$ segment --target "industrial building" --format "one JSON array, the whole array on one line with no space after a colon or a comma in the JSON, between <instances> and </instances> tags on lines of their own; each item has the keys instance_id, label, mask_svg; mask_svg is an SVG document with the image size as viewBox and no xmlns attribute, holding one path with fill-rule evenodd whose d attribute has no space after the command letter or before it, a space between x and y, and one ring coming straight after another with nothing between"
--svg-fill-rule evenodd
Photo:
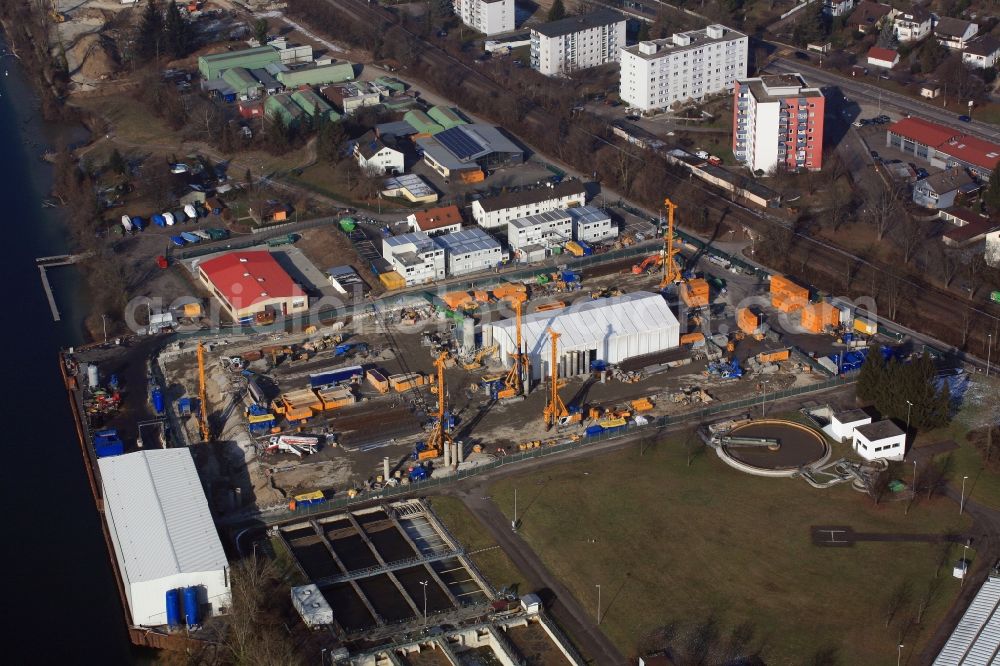
<instances>
[{"instance_id":1,"label":"industrial building","mask_svg":"<svg viewBox=\"0 0 1000 666\"><path fill-rule=\"evenodd\" d=\"M620 49L626 45L626 21L623 15L612 10L603 9L586 14L569 16L565 18L535 26L530 31L530 59L531 67L542 74L549 76L557 75L618 61Z\"/></svg>"},{"instance_id":2,"label":"industrial building","mask_svg":"<svg viewBox=\"0 0 1000 666\"><path fill-rule=\"evenodd\" d=\"M264 113L269 118L280 118L281 122L287 127L299 127L307 118L306 112L300 106L294 102L289 94L280 94L267 97L264 102Z\"/></svg>"},{"instance_id":3,"label":"industrial building","mask_svg":"<svg viewBox=\"0 0 1000 666\"><path fill-rule=\"evenodd\" d=\"M217 299L234 320L243 322L257 315L269 312L279 315L287 315L304 312L308 309L308 298L300 286L294 282L267 250L250 250L233 252L205 260L196 266L198 278Z\"/></svg>"},{"instance_id":4,"label":"industrial building","mask_svg":"<svg viewBox=\"0 0 1000 666\"><path fill-rule=\"evenodd\" d=\"M435 203L439 198L437 192L421 177L415 174L404 174L389 178L383 183L382 196L387 197L401 197L412 203Z\"/></svg>"},{"instance_id":5,"label":"industrial building","mask_svg":"<svg viewBox=\"0 0 1000 666\"><path fill-rule=\"evenodd\" d=\"M618 236L618 229L612 222L610 216L601 209L594 206L583 206L574 208L570 208L566 211L572 219L573 227L573 240L587 242L598 242Z\"/></svg>"},{"instance_id":6,"label":"industrial building","mask_svg":"<svg viewBox=\"0 0 1000 666\"><path fill-rule=\"evenodd\" d=\"M800 74L779 74L739 80L735 82L734 99L735 130L733 136L733 152L737 160L747 165L752 171L768 173L777 168L819 170L822 166L823 136L825 100L819 88L809 87Z\"/></svg>"},{"instance_id":7,"label":"industrial building","mask_svg":"<svg viewBox=\"0 0 1000 666\"><path fill-rule=\"evenodd\" d=\"M383 175L387 173L395 174L404 172L405 166L405 157L403 152L394 146L389 145L376 135L374 130L370 130L357 139L354 145L354 155L360 167L365 173Z\"/></svg>"},{"instance_id":8,"label":"industrial building","mask_svg":"<svg viewBox=\"0 0 1000 666\"><path fill-rule=\"evenodd\" d=\"M226 612L230 601L229 568L191 453L186 447L142 451L98 459L104 503L104 513L127 600L132 623L141 626L160 626L168 624L167 591L195 588L198 606L196 615L203 618Z\"/></svg>"},{"instance_id":9,"label":"industrial building","mask_svg":"<svg viewBox=\"0 0 1000 666\"><path fill-rule=\"evenodd\" d=\"M962 165L981 181L986 181L1000 160L1000 145L966 134L960 130L937 124L915 117L908 117L889 125L886 132L886 145L898 149L934 166L942 169Z\"/></svg>"},{"instance_id":10,"label":"industrial building","mask_svg":"<svg viewBox=\"0 0 1000 666\"><path fill-rule=\"evenodd\" d=\"M864 458L870 460L881 458L889 460L903 460L906 447L906 433L890 420L884 420L856 426L853 432L853 450Z\"/></svg>"},{"instance_id":11,"label":"industrial building","mask_svg":"<svg viewBox=\"0 0 1000 666\"><path fill-rule=\"evenodd\" d=\"M535 380L549 375L551 353L549 328L560 334L558 348L561 377L587 373L595 360L615 365L630 358L671 350L679 345L680 325L662 295L641 291L613 298L597 299L577 304L565 309L536 313L523 317L522 335ZM499 357L509 364L512 354L516 353L516 324L513 318L483 325L484 344L499 346Z\"/></svg>"},{"instance_id":12,"label":"industrial building","mask_svg":"<svg viewBox=\"0 0 1000 666\"><path fill-rule=\"evenodd\" d=\"M560 246L573 239L573 224L572 219L567 210L553 210L513 220L507 223L507 237L509 246L516 251L528 246L535 245L547 248L554 246Z\"/></svg>"},{"instance_id":13,"label":"industrial building","mask_svg":"<svg viewBox=\"0 0 1000 666\"><path fill-rule=\"evenodd\" d=\"M425 163L445 178L457 177L466 182L480 182L484 176L482 170L503 166L521 164L524 159L524 151L495 127L484 124L461 124L438 132L432 136L417 137L416 142L418 152L422 153Z\"/></svg>"},{"instance_id":14,"label":"industrial building","mask_svg":"<svg viewBox=\"0 0 1000 666\"><path fill-rule=\"evenodd\" d=\"M227 70L238 67L250 69L255 68L263 68L268 64L281 62L281 56L277 49L269 45L249 49L199 56L198 61L199 72L204 80L209 80L221 78L222 74Z\"/></svg>"},{"instance_id":15,"label":"industrial building","mask_svg":"<svg viewBox=\"0 0 1000 666\"><path fill-rule=\"evenodd\" d=\"M556 184L550 184L540 187L510 192L474 201L471 208L475 222L485 228L505 227L507 223L513 220L554 210L586 205L586 189L583 183L573 180L566 180Z\"/></svg>"},{"instance_id":16,"label":"industrial building","mask_svg":"<svg viewBox=\"0 0 1000 666\"><path fill-rule=\"evenodd\" d=\"M445 278L446 265L444 249L439 246L426 234L421 231L383 238L383 257L404 280L407 287Z\"/></svg>"},{"instance_id":17,"label":"industrial building","mask_svg":"<svg viewBox=\"0 0 1000 666\"><path fill-rule=\"evenodd\" d=\"M933 666L989 666L996 663L997 656L1000 652L1000 572L995 565L933 662ZM962 573L964 577L966 566L963 562Z\"/></svg>"},{"instance_id":18,"label":"industrial building","mask_svg":"<svg viewBox=\"0 0 1000 666\"><path fill-rule=\"evenodd\" d=\"M424 112L418 109L414 109L405 113L403 117L403 121L409 124L413 129L413 134L428 136L437 134L445 129L439 125L434 121Z\"/></svg>"},{"instance_id":19,"label":"industrial building","mask_svg":"<svg viewBox=\"0 0 1000 666\"><path fill-rule=\"evenodd\" d=\"M330 59L326 58L304 66L284 70L277 73L276 78L288 88L297 88L301 86L316 86L354 80L354 66L348 62L334 62Z\"/></svg>"},{"instance_id":20,"label":"industrial building","mask_svg":"<svg viewBox=\"0 0 1000 666\"><path fill-rule=\"evenodd\" d=\"M492 269L505 260L506 256L499 242L485 231L477 227L468 228L437 236L432 240L445 251L447 267L447 275L453 276L488 270Z\"/></svg>"},{"instance_id":21,"label":"industrial building","mask_svg":"<svg viewBox=\"0 0 1000 666\"><path fill-rule=\"evenodd\" d=\"M423 232L432 237L437 235L454 233L460 231L462 224L462 217L459 209L455 204L412 213L406 218L411 230Z\"/></svg>"},{"instance_id":22,"label":"industrial building","mask_svg":"<svg viewBox=\"0 0 1000 666\"><path fill-rule=\"evenodd\" d=\"M305 88L291 93L291 98L306 114L314 125L325 120L329 120L336 121L340 119L340 115L335 112L328 102L311 89Z\"/></svg>"},{"instance_id":23,"label":"industrial building","mask_svg":"<svg viewBox=\"0 0 1000 666\"><path fill-rule=\"evenodd\" d=\"M462 125L469 124L466 120L460 116L452 109L448 107L439 105L430 108L427 112L427 116L430 118L444 129L448 129Z\"/></svg>"},{"instance_id":24,"label":"industrial building","mask_svg":"<svg viewBox=\"0 0 1000 666\"><path fill-rule=\"evenodd\" d=\"M487 36L515 30L515 0L454 0L454 11L464 24Z\"/></svg>"},{"instance_id":25,"label":"industrial building","mask_svg":"<svg viewBox=\"0 0 1000 666\"><path fill-rule=\"evenodd\" d=\"M320 93L330 102L336 106L345 114L350 114L363 107L370 106L377 106L381 100L381 93L365 82L361 81L353 83L322 86Z\"/></svg>"},{"instance_id":26,"label":"industrial building","mask_svg":"<svg viewBox=\"0 0 1000 666\"><path fill-rule=\"evenodd\" d=\"M700 99L707 95L733 89L736 80L747 76L748 43L747 35L722 25L712 24L703 29L674 34L671 38L643 42L621 49L620 97L632 107L645 111L668 108L674 103L690 99Z\"/></svg>"}]
</instances>

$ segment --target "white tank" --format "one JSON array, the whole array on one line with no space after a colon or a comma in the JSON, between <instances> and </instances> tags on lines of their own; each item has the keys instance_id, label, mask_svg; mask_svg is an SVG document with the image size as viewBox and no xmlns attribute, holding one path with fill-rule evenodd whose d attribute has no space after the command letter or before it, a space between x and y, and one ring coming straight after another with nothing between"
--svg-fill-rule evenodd
<instances>
[{"instance_id":1,"label":"white tank","mask_svg":"<svg viewBox=\"0 0 1000 666\"><path fill-rule=\"evenodd\" d=\"M95 364L88 364L87 371L88 385L91 389L95 389L99 387L99 375L98 366Z\"/></svg>"},{"instance_id":2,"label":"white tank","mask_svg":"<svg viewBox=\"0 0 1000 666\"><path fill-rule=\"evenodd\" d=\"M475 348L475 320L470 317L463 318L463 328L462 347L466 350L471 350Z\"/></svg>"}]
</instances>

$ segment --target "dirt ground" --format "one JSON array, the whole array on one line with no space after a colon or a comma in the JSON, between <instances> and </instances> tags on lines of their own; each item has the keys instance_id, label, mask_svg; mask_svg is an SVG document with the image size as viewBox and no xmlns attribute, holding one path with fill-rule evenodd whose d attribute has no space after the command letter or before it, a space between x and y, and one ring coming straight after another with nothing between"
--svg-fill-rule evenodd
<instances>
[{"instance_id":1,"label":"dirt ground","mask_svg":"<svg viewBox=\"0 0 1000 666\"><path fill-rule=\"evenodd\" d=\"M300 238L295 245L318 269L323 270L335 266L348 265L352 266L360 277L374 290L380 289L380 283L373 278L369 268L362 263L346 235L337 228L330 226L324 226L303 231L299 234Z\"/></svg>"}]
</instances>

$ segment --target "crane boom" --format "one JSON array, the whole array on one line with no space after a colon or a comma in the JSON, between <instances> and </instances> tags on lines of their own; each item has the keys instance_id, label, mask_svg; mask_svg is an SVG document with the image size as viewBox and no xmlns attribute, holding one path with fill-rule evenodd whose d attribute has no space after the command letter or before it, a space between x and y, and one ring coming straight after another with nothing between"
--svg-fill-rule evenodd
<instances>
[{"instance_id":1,"label":"crane boom","mask_svg":"<svg viewBox=\"0 0 1000 666\"><path fill-rule=\"evenodd\" d=\"M446 408L444 369L445 361L448 356L448 352L441 352L434 364L437 371L437 384L438 406L435 422L431 433L426 442L426 453L421 458L439 457L444 451L445 447L453 444L454 440L445 428L444 419Z\"/></svg>"},{"instance_id":2,"label":"crane boom","mask_svg":"<svg viewBox=\"0 0 1000 666\"><path fill-rule=\"evenodd\" d=\"M207 395L204 356L204 344L199 340L197 348L197 354L199 378L199 392L200 414L199 423L202 440L207 443L210 439L210 433L208 425L207 412Z\"/></svg>"},{"instance_id":3,"label":"crane boom","mask_svg":"<svg viewBox=\"0 0 1000 666\"><path fill-rule=\"evenodd\" d=\"M680 278L679 272L673 257L680 251L674 248L674 218L675 212L678 206L672 202L669 198L665 198L664 204L667 209L668 217L668 229L664 239L663 276L660 285L661 290Z\"/></svg>"},{"instance_id":4,"label":"crane boom","mask_svg":"<svg viewBox=\"0 0 1000 666\"><path fill-rule=\"evenodd\" d=\"M507 399L524 395L523 378L523 367L527 361L527 357L523 353L522 322L522 303L516 299L512 299L515 311L516 331L516 351L513 364L505 380L503 389L499 392L498 397L502 399Z\"/></svg>"},{"instance_id":5,"label":"crane boom","mask_svg":"<svg viewBox=\"0 0 1000 666\"><path fill-rule=\"evenodd\" d=\"M568 416L568 411L561 399L558 391L559 387L558 376L558 340L562 335L549 328L549 333L551 341L550 394L548 403L543 412L546 428L549 429L558 423L561 418Z\"/></svg>"}]
</instances>

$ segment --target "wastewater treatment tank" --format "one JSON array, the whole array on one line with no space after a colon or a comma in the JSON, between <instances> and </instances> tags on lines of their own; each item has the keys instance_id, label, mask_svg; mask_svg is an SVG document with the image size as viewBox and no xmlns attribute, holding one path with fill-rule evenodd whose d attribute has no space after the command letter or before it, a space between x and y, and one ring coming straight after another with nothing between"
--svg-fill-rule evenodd
<instances>
[{"instance_id":1,"label":"wastewater treatment tank","mask_svg":"<svg viewBox=\"0 0 1000 666\"><path fill-rule=\"evenodd\" d=\"M800 468L824 463L829 457L831 450L822 433L802 424L793 421L774 419L765 419L737 425L724 435L718 448L718 455L733 467L752 474L780 477L794 475Z\"/></svg>"}]
</instances>

